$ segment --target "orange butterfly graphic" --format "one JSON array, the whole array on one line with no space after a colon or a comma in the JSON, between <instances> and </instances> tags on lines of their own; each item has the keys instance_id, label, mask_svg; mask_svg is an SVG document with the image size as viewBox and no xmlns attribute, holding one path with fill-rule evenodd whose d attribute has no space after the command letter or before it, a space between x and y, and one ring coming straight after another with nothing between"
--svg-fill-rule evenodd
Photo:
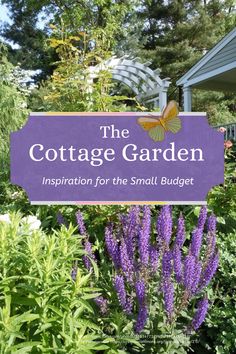
<instances>
[{"instance_id":1,"label":"orange butterfly graphic","mask_svg":"<svg viewBox=\"0 0 236 354\"><path fill-rule=\"evenodd\" d=\"M165 137L165 132L169 131L173 133L177 133L181 128L181 121L179 117L177 117L179 113L178 107L176 102L174 101L170 101L163 111L162 115L159 117L148 117L150 116L142 117L138 118L137 122L146 132L147 130L149 135L155 142L159 141L163 141Z\"/></svg>"}]
</instances>

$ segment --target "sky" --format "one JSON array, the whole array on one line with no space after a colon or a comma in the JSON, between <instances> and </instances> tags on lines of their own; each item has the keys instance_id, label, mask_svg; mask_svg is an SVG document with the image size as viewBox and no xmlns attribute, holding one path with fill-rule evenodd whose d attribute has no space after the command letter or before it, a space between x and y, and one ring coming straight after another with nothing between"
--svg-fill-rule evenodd
<instances>
[{"instance_id":1,"label":"sky","mask_svg":"<svg viewBox=\"0 0 236 354\"><path fill-rule=\"evenodd\" d=\"M0 4L0 27L4 22L11 23L12 23L11 18L10 12L9 11L5 5ZM45 20L43 20L39 15L39 18L36 26L39 28L43 29L44 26L47 21ZM20 47L18 45L13 43L14 42L7 41L0 36L0 39L4 40L6 42L11 45L13 49L16 49Z\"/></svg>"},{"instance_id":2,"label":"sky","mask_svg":"<svg viewBox=\"0 0 236 354\"><path fill-rule=\"evenodd\" d=\"M9 11L8 11L6 6L4 5L0 5L0 21L3 22L8 22L8 23L10 22Z\"/></svg>"}]
</instances>

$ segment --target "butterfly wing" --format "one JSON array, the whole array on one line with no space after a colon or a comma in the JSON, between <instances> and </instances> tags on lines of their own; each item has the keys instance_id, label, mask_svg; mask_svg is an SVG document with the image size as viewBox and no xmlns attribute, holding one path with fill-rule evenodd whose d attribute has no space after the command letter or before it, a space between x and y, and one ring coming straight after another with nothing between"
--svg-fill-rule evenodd
<instances>
[{"instance_id":1,"label":"butterfly wing","mask_svg":"<svg viewBox=\"0 0 236 354\"><path fill-rule=\"evenodd\" d=\"M181 121L179 117L176 117L172 118L172 119L165 122L165 126L166 130L171 132L173 133L177 133L181 128Z\"/></svg>"},{"instance_id":2,"label":"butterfly wing","mask_svg":"<svg viewBox=\"0 0 236 354\"><path fill-rule=\"evenodd\" d=\"M149 135L153 141L154 140L155 142L159 141L163 141L165 136L165 131L163 126L162 125L158 125L154 127L149 130Z\"/></svg>"},{"instance_id":3,"label":"butterfly wing","mask_svg":"<svg viewBox=\"0 0 236 354\"><path fill-rule=\"evenodd\" d=\"M176 102L172 100L172 101L169 102L165 108L162 114L162 119L165 123L170 120L178 116L179 112L178 107Z\"/></svg>"},{"instance_id":4,"label":"butterfly wing","mask_svg":"<svg viewBox=\"0 0 236 354\"><path fill-rule=\"evenodd\" d=\"M159 125L160 125L160 121L154 118L144 117L139 117L137 121L140 126L146 131L148 131L153 128Z\"/></svg>"}]
</instances>

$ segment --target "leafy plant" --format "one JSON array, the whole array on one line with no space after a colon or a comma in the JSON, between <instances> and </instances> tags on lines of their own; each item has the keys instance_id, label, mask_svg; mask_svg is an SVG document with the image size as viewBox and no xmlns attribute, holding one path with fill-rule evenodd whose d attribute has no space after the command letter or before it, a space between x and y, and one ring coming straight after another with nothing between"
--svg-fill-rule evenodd
<instances>
[{"instance_id":1,"label":"leafy plant","mask_svg":"<svg viewBox=\"0 0 236 354\"><path fill-rule=\"evenodd\" d=\"M82 239L71 225L67 228L63 227L59 230L47 235L40 230L33 229L21 219L19 214L11 214L9 218L4 217L4 221L0 221L0 349L0 353L25 353L29 352L38 353L73 353L77 352L86 353L108 348L108 346L102 343L102 331L93 319L94 311L92 299L98 297L100 289L91 286L91 273L85 274L81 261L81 257L84 253L81 243ZM71 277L72 263L76 261L78 266L75 281Z\"/></svg>"}]
</instances>

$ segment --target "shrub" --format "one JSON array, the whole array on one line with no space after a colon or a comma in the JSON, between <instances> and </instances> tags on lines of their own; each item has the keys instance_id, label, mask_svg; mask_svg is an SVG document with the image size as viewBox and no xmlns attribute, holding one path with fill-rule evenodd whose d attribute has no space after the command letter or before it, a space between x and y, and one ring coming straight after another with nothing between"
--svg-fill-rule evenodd
<instances>
[{"instance_id":1,"label":"shrub","mask_svg":"<svg viewBox=\"0 0 236 354\"><path fill-rule=\"evenodd\" d=\"M89 300L99 296L99 290L91 285L91 273L84 274L81 258L84 253L81 243L82 238L77 234L72 226L51 233L47 235L38 228L40 223L36 218L29 217L23 220L19 214L1 215L0 229L0 353L7 353L76 353L88 353L109 348L101 343L101 330L93 319L94 315L93 301ZM77 265L77 272L74 281L71 277L72 265L75 261Z\"/></svg>"}]
</instances>

